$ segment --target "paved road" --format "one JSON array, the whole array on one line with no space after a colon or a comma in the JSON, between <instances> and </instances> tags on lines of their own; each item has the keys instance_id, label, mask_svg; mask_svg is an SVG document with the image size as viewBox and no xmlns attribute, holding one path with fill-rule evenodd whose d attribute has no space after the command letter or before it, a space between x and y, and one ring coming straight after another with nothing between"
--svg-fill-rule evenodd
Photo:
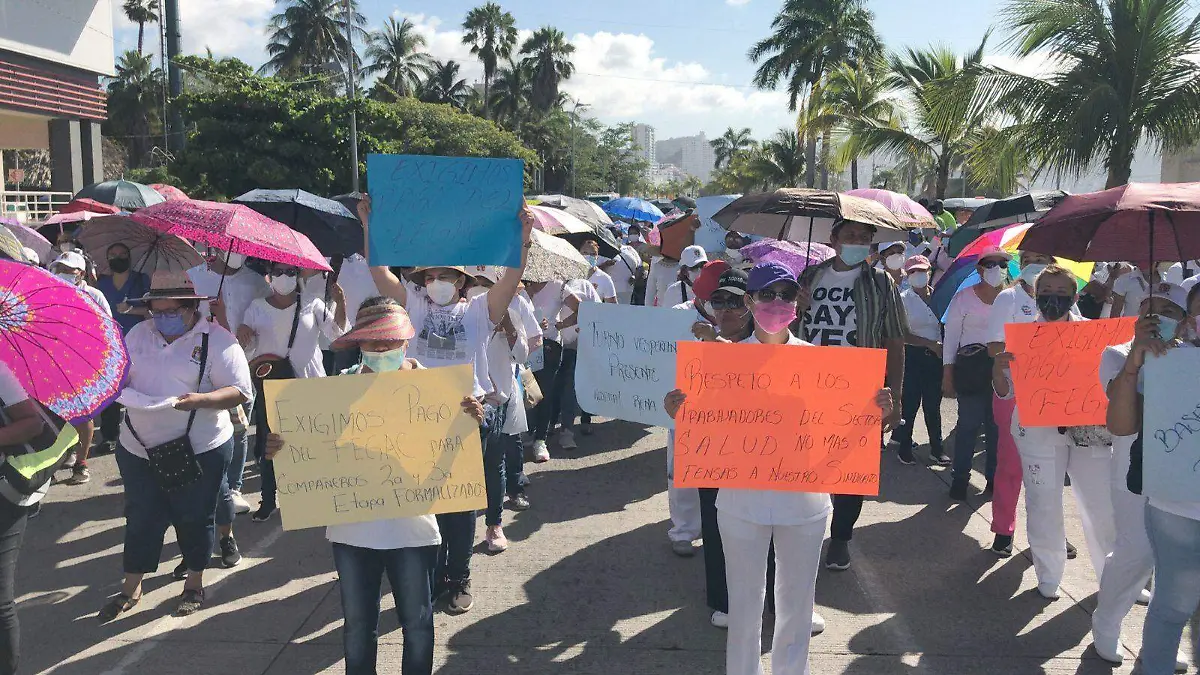
<instances>
[{"instance_id":1,"label":"paved road","mask_svg":"<svg viewBox=\"0 0 1200 675\"><path fill-rule=\"evenodd\" d=\"M437 616L437 671L448 675L635 674L722 674L725 632L711 627L703 601L703 560L675 558L667 545L664 431L609 421L578 449L532 471L532 511L505 515L511 550L497 557L478 552L472 561L476 608L465 616ZM321 531L282 533L278 519L266 525L240 518L237 533L247 560L233 571L213 570L208 579L210 607L187 620L169 617L179 586L168 577L177 560L165 561L136 611L111 625L99 626L93 615L119 584L123 518L120 481L111 455L93 460L93 482L83 487L56 486L26 537L18 580L25 672L98 675L146 673L161 675L237 674L304 675L342 672L340 604L330 552ZM1091 651L1089 629L1097 584L1085 554L1069 562L1061 600L1049 603L1038 596L1022 529L1018 528L1018 555L1002 561L981 549L991 542L989 505L977 496L964 506L947 500L948 473L945 469L902 465L885 454L881 500L867 503L854 541L854 567L846 573L821 572L816 601L830 628L812 642L813 674L928 675L1090 674L1129 673L1130 665L1114 671ZM381 628L380 673L399 673L401 639L388 596ZM1137 607L1125 624L1124 641L1130 656L1138 649L1144 608ZM1084 548L1077 516L1070 514L1068 537ZM947 430L955 420L950 403L945 410ZM178 556L169 543L164 556Z\"/></svg>"}]
</instances>

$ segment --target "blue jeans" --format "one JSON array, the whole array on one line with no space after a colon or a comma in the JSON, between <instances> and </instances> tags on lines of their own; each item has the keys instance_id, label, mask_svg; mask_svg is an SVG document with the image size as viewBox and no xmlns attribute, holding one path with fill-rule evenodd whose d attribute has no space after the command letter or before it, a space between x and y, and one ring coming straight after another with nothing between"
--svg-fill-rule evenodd
<instances>
[{"instance_id":1,"label":"blue jeans","mask_svg":"<svg viewBox=\"0 0 1200 675\"><path fill-rule=\"evenodd\" d=\"M529 482L523 468L524 464L524 448L519 435L501 435L496 441L496 445L503 447L505 475L504 489L507 496L514 497L525 494L525 487Z\"/></svg>"},{"instance_id":2,"label":"blue jeans","mask_svg":"<svg viewBox=\"0 0 1200 675\"><path fill-rule=\"evenodd\" d=\"M335 567L339 576L344 619L343 640L347 675L376 675L376 663L381 591L381 583L385 572L392 592L403 637L402 668L403 675L431 675L433 670L434 628L432 601L433 574L437 559L437 546L377 550L332 543Z\"/></svg>"},{"instance_id":3,"label":"blue jeans","mask_svg":"<svg viewBox=\"0 0 1200 675\"><path fill-rule=\"evenodd\" d=\"M470 562L476 529L476 511L436 514L442 538L442 543L438 550L436 579L440 582L453 582L458 583L470 581ZM494 407L485 405L484 423L480 428L481 441L485 458L487 457L490 431L490 424L495 418ZM485 484L485 489L491 495L491 491ZM485 483L487 479L487 471L485 466Z\"/></svg>"},{"instance_id":4,"label":"blue jeans","mask_svg":"<svg viewBox=\"0 0 1200 675\"><path fill-rule=\"evenodd\" d=\"M487 430L484 436L483 459L487 505L485 516L485 525L490 526L500 525L505 492L506 474L506 446L503 441L504 435L501 431L506 421L507 404L495 407L488 405L485 409L485 423Z\"/></svg>"},{"instance_id":5,"label":"blue jeans","mask_svg":"<svg viewBox=\"0 0 1200 675\"><path fill-rule=\"evenodd\" d=\"M1147 505L1145 512L1146 527L1155 563L1154 590L1144 626L1140 658L1144 675L1168 675L1174 672L1177 654L1185 625L1200 605L1200 521L1171 513Z\"/></svg>"},{"instance_id":6,"label":"blue jeans","mask_svg":"<svg viewBox=\"0 0 1200 675\"><path fill-rule=\"evenodd\" d=\"M149 462L119 447L116 453L118 468L124 484L126 522L123 560L124 572L128 574L148 574L157 571L168 525L174 527L184 562L189 571L199 572L205 570L214 549L217 513L233 445L231 440L211 450L196 455L202 471L201 479L179 490L165 491L159 486L150 468Z\"/></svg>"},{"instance_id":7,"label":"blue jeans","mask_svg":"<svg viewBox=\"0 0 1200 675\"><path fill-rule=\"evenodd\" d=\"M942 428L940 410L942 400L941 381L942 368L940 358L929 349L906 344L904 378L901 400L902 417L906 423L893 432L892 438L904 452L912 450L917 411L923 409L925 423L929 437L931 454L936 455L942 452Z\"/></svg>"},{"instance_id":8,"label":"blue jeans","mask_svg":"<svg viewBox=\"0 0 1200 675\"><path fill-rule=\"evenodd\" d=\"M248 453L248 438L246 432L235 432L233 453L227 474L229 490L241 492L243 484L243 476L246 458ZM247 421L252 425L253 397L241 406L247 417Z\"/></svg>"},{"instance_id":9,"label":"blue jeans","mask_svg":"<svg viewBox=\"0 0 1200 675\"><path fill-rule=\"evenodd\" d=\"M988 481L993 478L996 466L998 431L993 415L992 392L988 391L984 393L958 396L958 424L956 429L952 470L952 478L965 480L969 478L978 435L980 428L984 427L986 452L985 477Z\"/></svg>"}]
</instances>

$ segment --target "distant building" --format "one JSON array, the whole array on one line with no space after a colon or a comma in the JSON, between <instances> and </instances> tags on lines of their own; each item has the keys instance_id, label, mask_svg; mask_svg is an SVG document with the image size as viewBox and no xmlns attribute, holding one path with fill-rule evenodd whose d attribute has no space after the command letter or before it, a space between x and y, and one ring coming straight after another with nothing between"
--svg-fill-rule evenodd
<instances>
[{"instance_id":1,"label":"distant building","mask_svg":"<svg viewBox=\"0 0 1200 675\"><path fill-rule=\"evenodd\" d=\"M653 167L657 164L655 128L652 126L644 124L635 124L632 129L632 142L634 146L634 151L636 156L646 161L649 167Z\"/></svg>"},{"instance_id":2,"label":"distant building","mask_svg":"<svg viewBox=\"0 0 1200 675\"><path fill-rule=\"evenodd\" d=\"M679 167L673 164L658 164L647 170L647 179L652 185L661 186L674 182L682 183L690 176Z\"/></svg>"},{"instance_id":3,"label":"distant building","mask_svg":"<svg viewBox=\"0 0 1200 675\"><path fill-rule=\"evenodd\" d=\"M656 149L659 161L676 165L687 174L695 177L706 183L711 179L715 157L713 150L705 134L702 132L695 136L674 138L658 141Z\"/></svg>"},{"instance_id":4,"label":"distant building","mask_svg":"<svg viewBox=\"0 0 1200 675\"><path fill-rule=\"evenodd\" d=\"M105 96L99 78L114 75L113 0L0 0L0 148L49 150L52 166L52 190L75 193L87 184L103 181L101 124L107 117ZM4 196L4 187L10 175L0 165L0 201L15 207L16 193Z\"/></svg>"},{"instance_id":5,"label":"distant building","mask_svg":"<svg viewBox=\"0 0 1200 675\"><path fill-rule=\"evenodd\" d=\"M1166 154L1162 157L1161 172L1161 182L1200 182L1200 146L1190 149Z\"/></svg>"}]
</instances>

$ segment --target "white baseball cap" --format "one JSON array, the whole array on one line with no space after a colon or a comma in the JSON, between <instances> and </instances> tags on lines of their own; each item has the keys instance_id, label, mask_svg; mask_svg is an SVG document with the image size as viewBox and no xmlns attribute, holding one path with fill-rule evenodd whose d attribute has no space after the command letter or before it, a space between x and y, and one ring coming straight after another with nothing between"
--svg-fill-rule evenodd
<instances>
[{"instance_id":1,"label":"white baseball cap","mask_svg":"<svg viewBox=\"0 0 1200 675\"><path fill-rule=\"evenodd\" d=\"M82 254L76 251L72 251L61 255L52 263L51 267L57 266L61 266L81 271L86 271L87 266L84 258Z\"/></svg>"},{"instance_id":2,"label":"white baseball cap","mask_svg":"<svg viewBox=\"0 0 1200 675\"><path fill-rule=\"evenodd\" d=\"M472 277L481 277L489 281L494 284L498 282L505 272L506 268L500 266L490 265L478 265L467 268Z\"/></svg>"},{"instance_id":3,"label":"white baseball cap","mask_svg":"<svg viewBox=\"0 0 1200 675\"><path fill-rule=\"evenodd\" d=\"M1149 297L1162 297L1176 305L1186 313L1188 310L1187 305L1188 291L1179 285L1166 282L1161 282L1154 285L1151 295L1142 303L1148 302Z\"/></svg>"},{"instance_id":4,"label":"white baseball cap","mask_svg":"<svg viewBox=\"0 0 1200 675\"><path fill-rule=\"evenodd\" d=\"M680 262L684 267L691 268L704 264L708 262L707 254L704 248L698 245L687 246L681 251Z\"/></svg>"}]
</instances>

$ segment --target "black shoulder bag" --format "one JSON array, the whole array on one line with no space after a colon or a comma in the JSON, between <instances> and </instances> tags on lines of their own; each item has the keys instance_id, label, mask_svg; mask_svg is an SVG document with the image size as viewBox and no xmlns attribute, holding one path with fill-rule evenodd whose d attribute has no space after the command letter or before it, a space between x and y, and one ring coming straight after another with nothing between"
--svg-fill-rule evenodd
<instances>
[{"instance_id":1,"label":"black shoulder bag","mask_svg":"<svg viewBox=\"0 0 1200 675\"><path fill-rule=\"evenodd\" d=\"M191 485L202 477L202 470L196 457L189 437L196 413L193 409L189 414L185 432L182 436L153 447L147 445L136 431L127 415L125 421L127 426L134 437L143 447L147 454L151 470L160 487L167 491L175 491ZM209 354L209 333L204 333L202 337L199 374L198 378L197 391L200 389Z\"/></svg>"},{"instance_id":2,"label":"black shoulder bag","mask_svg":"<svg viewBox=\"0 0 1200 675\"><path fill-rule=\"evenodd\" d=\"M297 335L300 316L301 297L297 294L296 307L286 352L282 357L274 355L261 355L251 362L250 367L255 394L253 413L254 423L258 429L270 430L266 417L265 395L263 385L264 380L283 379L295 379L295 370L290 361L290 353Z\"/></svg>"}]
</instances>

